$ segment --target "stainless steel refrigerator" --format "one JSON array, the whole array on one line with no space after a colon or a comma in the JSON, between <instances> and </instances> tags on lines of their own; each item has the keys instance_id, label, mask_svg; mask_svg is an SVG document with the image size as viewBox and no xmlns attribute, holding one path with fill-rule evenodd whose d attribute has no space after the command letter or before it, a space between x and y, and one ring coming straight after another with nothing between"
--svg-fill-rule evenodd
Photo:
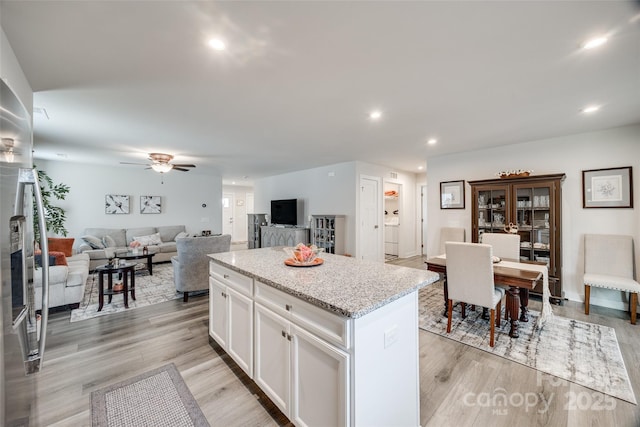
<instances>
[{"instance_id":1,"label":"stainless steel refrigerator","mask_svg":"<svg viewBox=\"0 0 640 427\"><path fill-rule=\"evenodd\" d=\"M29 376L41 371L45 347L48 315L48 248L45 231L41 232L40 255L35 254L33 210L35 206L39 213L39 230L46 230L41 195L36 172L32 167L32 139L31 116L4 81L0 81L0 136L2 140L0 148L0 259L1 300L0 309L0 326L2 330L0 337L0 376L2 380L0 418L0 425L29 425L29 407L37 396L34 383ZM42 313L36 313L35 305L34 274L42 274Z\"/></svg>"}]
</instances>

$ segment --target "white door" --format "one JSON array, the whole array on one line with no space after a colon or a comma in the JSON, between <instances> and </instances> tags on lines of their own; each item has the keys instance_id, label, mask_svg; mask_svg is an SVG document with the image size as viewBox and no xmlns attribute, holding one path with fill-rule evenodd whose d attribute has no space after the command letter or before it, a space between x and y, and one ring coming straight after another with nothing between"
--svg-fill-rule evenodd
<instances>
[{"instance_id":1,"label":"white door","mask_svg":"<svg viewBox=\"0 0 640 427\"><path fill-rule=\"evenodd\" d=\"M292 345L292 377L293 381L291 407L291 421L298 426L348 426L349 412L349 384L348 380L349 364L349 355L298 327L291 325Z\"/></svg>"},{"instance_id":2,"label":"white door","mask_svg":"<svg viewBox=\"0 0 640 427\"><path fill-rule=\"evenodd\" d=\"M228 287L226 291L228 308L228 331L227 352L246 373L253 380L253 300Z\"/></svg>"},{"instance_id":3,"label":"white door","mask_svg":"<svg viewBox=\"0 0 640 427\"><path fill-rule=\"evenodd\" d=\"M374 260L383 260L382 248L383 244L383 233L381 225L382 211L380 184L380 178L360 176L360 199L359 214L360 218L359 241L359 254L361 259Z\"/></svg>"},{"instance_id":4,"label":"white door","mask_svg":"<svg viewBox=\"0 0 640 427\"><path fill-rule=\"evenodd\" d=\"M290 417L290 359L289 322L280 316L256 302L255 307L255 371L254 380L257 384L286 416Z\"/></svg>"},{"instance_id":5,"label":"white door","mask_svg":"<svg viewBox=\"0 0 640 427\"><path fill-rule=\"evenodd\" d=\"M228 234L232 236L232 241L235 241L233 234L233 225L234 217L233 219L234 211L234 193L223 193L222 204L223 208L222 217L223 224L222 234Z\"/></svg>"},{"instance_id":6,"label":"white door","mask_svg":"<svg viewBox=\"0 0 640 427\"><path fill-rule=\"evenodd\" d=\"M225 292L226 286L222 285L210 277L209 281L210 293L209 295L210 307L209 332L211 337L222 347L226 350L227 344L227 313Z\"/></svg>"}]
</instances>

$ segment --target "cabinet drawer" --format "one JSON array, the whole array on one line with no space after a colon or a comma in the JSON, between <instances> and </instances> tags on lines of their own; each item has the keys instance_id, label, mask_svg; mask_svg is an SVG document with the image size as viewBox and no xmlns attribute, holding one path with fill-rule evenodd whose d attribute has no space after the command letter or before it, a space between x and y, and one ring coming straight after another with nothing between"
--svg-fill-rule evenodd
<instances>
[{"instance_id":1,"label":"cabinet drawer","mask_svg":"<svg viewBox=\"0 0 640 427\"><path fill-rule=\"evenodd\" d=\"M212 278L214 278L220 282L231 287L237 291L247 296L252 297L253 293L253 279L249 277L225 267L218 264L210 260L209 267L209 273Z\"/></svg>"},{"instance_id":2,"label":"cabinet drawer","mask_svg":"<svg viewBox=\"0 0 640 427\"><path fill-rule=\"evenodd\" d=\"M350 324L349 319L327 311L256 280L255 293L255 301L259 302L287 319L326 340L345 349L350 348Z\"/></svg>"}]
</instances>

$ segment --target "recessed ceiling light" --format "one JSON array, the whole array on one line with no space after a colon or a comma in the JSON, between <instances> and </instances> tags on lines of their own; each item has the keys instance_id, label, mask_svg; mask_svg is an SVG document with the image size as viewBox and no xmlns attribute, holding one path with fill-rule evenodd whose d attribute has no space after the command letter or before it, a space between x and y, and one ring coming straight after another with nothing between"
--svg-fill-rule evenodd
<instances>
[{"instance_id":1,"label":"recessed ceiling light","mask_svg":"<svg viewBox=\"0 0 640 427\"><path fill-rule=\"evenodd\" d=\"M586 50L595 48L600 46L606 43L608 39L605 37L598 37L589 40L582 45L583 49L587 49Z\"/></svg>"},{"instance_id":2,"label":"recessed ceiling light","mask_svg":"<svg viewBox=\"0 0 640 427\"><path fill-rule=\"evenodd\" d=\"M433 138L431 138L426 142L430 145L433 145L437 143L437 139Z\"/></svg>"},{"instance_id":3,"label":"recessed ceiling light","mask_svg":"<svg viewBox=\"0 0 640 427\"><path fill-rule=\"evenodd\" d=\"M581 112L588 114L594 113L598 111L600 108L600 106L596 105L590 105L592 106L588 106L582 109Z\"/></svg>"},{"instance_id":4,"label":"recessed ceiling light","mask_svg":"<svg viewBox=\"0 0 640 427\"><path fill-rule=\"evenodd\" d=\"M208 43L211 48L218 51L222 51L226 49L226 45L224 41L220 39L217 39L213 38L215 39L210 39Z\"/></svg>"},{"instance_id":5,"label":"recessed ceiling light","mask_svg":"<svg viewBox=\"0 0 640 427\"><path fill-rule=\"evenodd\" d=\"M418 166L418 170L423 170L424 168L422 165L420 166Z\"/></svg>"},{"instance_id":6,"label":"recessed ceiling light","mask_svg":"<svg viewBox=\"0 0 640 427\"><path fill-rule=\"evenodd\" d=\"M382 112L379 110L374 110L369 114L369 118L374 121L379 120L382 116Z\"/></svg>"}]
</instances>

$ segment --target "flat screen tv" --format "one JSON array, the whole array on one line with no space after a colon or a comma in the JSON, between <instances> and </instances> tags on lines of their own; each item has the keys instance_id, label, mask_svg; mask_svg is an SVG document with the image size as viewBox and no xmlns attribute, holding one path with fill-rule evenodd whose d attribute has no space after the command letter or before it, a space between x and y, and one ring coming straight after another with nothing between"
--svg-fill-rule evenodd
<instances>
[{"instance_id":1,"label":"flat screen tv","mask_svg":"<svg viewBox=\"0 0 640 427\"><path fill-rule=\"evenodd\" d=\"M297 199L289 199L285 200L271 200L271 223L281 225L297 225Z\"/></svg>"}]
</instances>

